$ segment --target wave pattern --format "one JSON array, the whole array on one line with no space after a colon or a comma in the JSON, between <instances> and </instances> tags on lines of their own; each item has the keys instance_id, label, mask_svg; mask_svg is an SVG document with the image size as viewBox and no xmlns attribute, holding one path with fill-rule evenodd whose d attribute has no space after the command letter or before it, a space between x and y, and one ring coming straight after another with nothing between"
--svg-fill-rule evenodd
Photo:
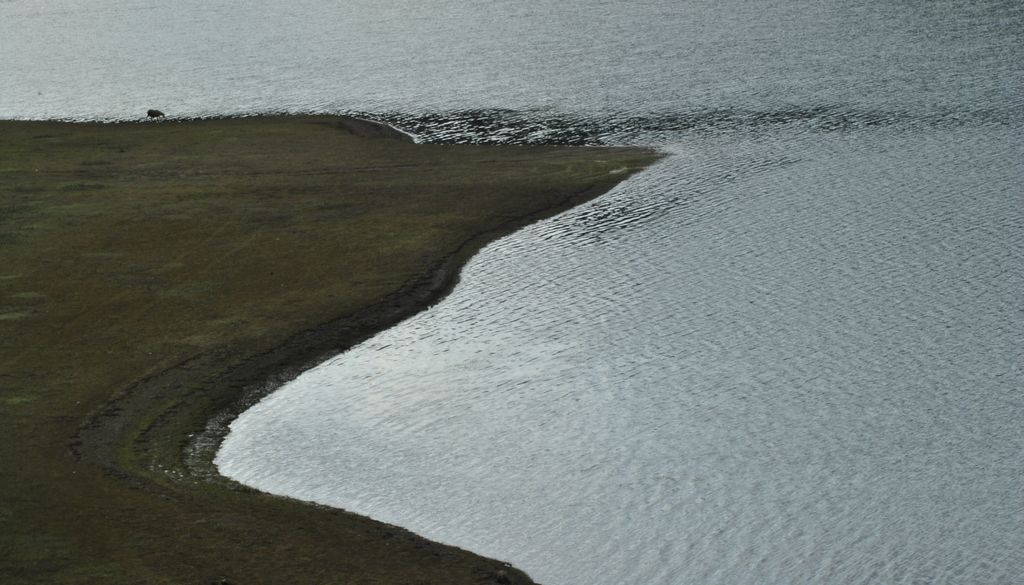
<instances>
[{"instance_id":1,"label":"wave pattern","mask_svg":"<svg viewBox=\"0 0 1024 585\"><path fill-rule=\"evenodd\" d=\"M1012 583L1024 570L1024 492L1021 486L1024 338L1020 291L1024 289L1024 205L1019 128L977 127L820 132L805 126L806 119L766 132L693 134L667 147L670 157L600 199L499 241L472 260L455 292L439 305L297 379L238 419L218 459L223 472L251 486L354 510L511 562L549 584L915 584Z\"/></svg>"},{"instance_id":2,"label":"wave pattern","mask_svg":"<svg viewBox=\"0 0 1024 585\"><path fill-rule=\"evenodd\" d=\"M553 115L544 111L487 109L419 113L348 111L344 113L394 125L418 137L421 141L439 143L597 145L618 144L672 144L684 136L716 133L761 132L791 129L815 132L846 132L891 126L903 130L947 128L966 126L1004 126L1013 123L1015 112L994 110L950 111L914 115L906 112L862 110L839 107L820 106L809 108L794 108L764 111L738 108L705 109L689 112L634 114L572 115Z\"/></svg>"}]
</instances>

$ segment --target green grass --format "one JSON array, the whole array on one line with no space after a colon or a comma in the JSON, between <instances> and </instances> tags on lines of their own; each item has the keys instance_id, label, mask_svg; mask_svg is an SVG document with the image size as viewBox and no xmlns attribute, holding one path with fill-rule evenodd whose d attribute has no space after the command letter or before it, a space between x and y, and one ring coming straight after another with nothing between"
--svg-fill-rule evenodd
<instances>
[{"instance_id":1,"label":"green grass","mask_svg":"<svg viewBox=\"0 0 1024 585\"><path fill-rule=\"evenodd\" d=\"M498 570L524 583L528 577L497 563L346 512L261 494L212 475L210 461L226 421L276 381L391 324L437 298L453 283L457 268L484 242L601 193L657 157L639 149L414 145L366 123L330 117L277 117L123 124L0 121L0 583L201 584L225 579L232 584L468 584L504 580Z\"/></svg>"}]
</instances>

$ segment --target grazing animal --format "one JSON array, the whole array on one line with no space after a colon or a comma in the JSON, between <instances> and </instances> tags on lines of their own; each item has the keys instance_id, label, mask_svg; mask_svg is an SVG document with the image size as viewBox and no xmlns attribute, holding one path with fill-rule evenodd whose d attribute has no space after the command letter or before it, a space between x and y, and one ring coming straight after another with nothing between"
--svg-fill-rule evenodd
<instances>
[{"instance_id":1,"label":"grazing animal","mask_svg":"<svg viewBox=\"0 0 1024 585\"><path fill-rule=\"evenodd\" d=\"M164 113L159 110L153 109L149 109L147 112L148 117L153 118L163 117Z\"/></svg>"}]
</instances>

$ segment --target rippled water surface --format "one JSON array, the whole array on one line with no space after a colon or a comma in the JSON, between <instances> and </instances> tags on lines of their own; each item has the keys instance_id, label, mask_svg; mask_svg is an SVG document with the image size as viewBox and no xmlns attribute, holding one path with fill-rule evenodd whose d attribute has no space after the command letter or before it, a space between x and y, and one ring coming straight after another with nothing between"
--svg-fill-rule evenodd
<instances>
[{"instance_id":1,"label":"rippled water surface","mask_svg":"<svg viewBox=\"0 0 1024 585\"><path fill-rule=\"evenodd\" d=\"M697 2L345 2L55 2L0 0L0 117L136 118L150 106L183 116L279 111L361 112L397 124L425 140L655 144L670 156L596 201L496 242L471 261L453 295L431 309L299 377L237 420L217 459L223 473L261 489L344 507L516 564L547 585L707 584L1020 583L1024 575L1024 89L1024 11L1019 2Z\"/></svg>"}]
</instances>

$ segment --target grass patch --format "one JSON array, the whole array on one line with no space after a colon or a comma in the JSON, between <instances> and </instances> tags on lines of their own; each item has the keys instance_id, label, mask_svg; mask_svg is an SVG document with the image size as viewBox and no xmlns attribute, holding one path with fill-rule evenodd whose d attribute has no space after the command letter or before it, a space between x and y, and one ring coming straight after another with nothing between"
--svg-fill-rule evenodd
<instances>
[{"instance_id":1,"label":"grass patch","mask_svg":"<svg viewBox=\"0 0 1024 585\"><path fill-rule=\"evenodd\" d=\"M61 191L67 192L94 191L105 189L105 185L96 183L74 182L63 185L58 189Z\"/></svg>"}]
</instances>

